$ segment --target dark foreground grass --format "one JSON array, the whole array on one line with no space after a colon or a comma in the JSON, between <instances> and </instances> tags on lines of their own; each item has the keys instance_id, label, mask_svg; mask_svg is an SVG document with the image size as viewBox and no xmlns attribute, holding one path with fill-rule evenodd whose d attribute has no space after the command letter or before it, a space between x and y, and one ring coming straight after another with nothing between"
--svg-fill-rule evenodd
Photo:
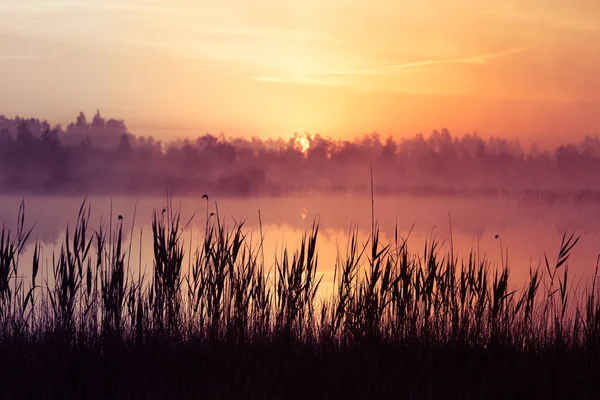
<instances>
[{"instance_id":1,"label":"dark foreground grass","mask_svg":"<svg viewBox=\"0 0 600 400\"><path fill-rule=\"evenodd\" d=\"M35 243L33 260L20 259L29 236L22 207L15 227L4 224L0 237L0 397L5 398L370 398L574 398L596 397L599 390L600 301L596 275L583 287L573 291L568 272L568 257L578 237L564 236L557 260L530 272L530 279L518 290L511 287L507 260L497 267L471 253L460 259L451 249L444 255L437 242L429 242L419 253L411 253L406 240L396 234L391 243L380 243L377 227L366 244L359 244L357 230L350 232L347 249L336 264L333 293L325 298L320 297L317 249L318 224L309 231L296 251L285 252L270 265L265 264L261 242L250 241L242 224L226 227L217 215L209 219L202 244L195 250L181 239L186 226L171 206L154 214L152 224L154 262L151 274L143 275L130 269L131 242L123 239L122 217L94 229L88 226L90 209L84 202L73 230L68 230L62 246L49 263L53 279L40 279L40 251Z\"/></svg>"}]
</instances>

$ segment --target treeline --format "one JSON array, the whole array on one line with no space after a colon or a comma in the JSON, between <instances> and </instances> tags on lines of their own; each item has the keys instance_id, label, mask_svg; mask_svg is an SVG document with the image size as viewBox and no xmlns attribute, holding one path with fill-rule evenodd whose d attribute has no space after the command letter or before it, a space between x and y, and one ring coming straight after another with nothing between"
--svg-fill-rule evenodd
<instances>
[{"instance_id":1,"label":"treeline","mask_svg":"<svg viewBox=\"0 0 600 400\"><path fill-rule=\"evenodd\" d=\"M540 149L537 145L525 150L518 141L494 137L485 139L474 133L454 138L446 129L435 131L427 137L421 134L406 139L382 138L375 133L353 140L334 140L318 135L297 134L289 139L245 139L205 134L195 139L175 140L167 143L131 134L123 120L105 119L98 111L90 123L82 112L66 129L36 119L8 118L0 115L0 193L19 192L78 194L163 194L167 185L172 193L185 194L212 193L226 195L286 195L311 192L331 193L366 192L370 187L370 162L374 170L376 191L380 194L406 193L505 194L542 191L589 192L596 199L600 184L596 178L600 170L600 138L587 137L578 143L562 145L554 149Z\"/></svg>"}]
</instances>

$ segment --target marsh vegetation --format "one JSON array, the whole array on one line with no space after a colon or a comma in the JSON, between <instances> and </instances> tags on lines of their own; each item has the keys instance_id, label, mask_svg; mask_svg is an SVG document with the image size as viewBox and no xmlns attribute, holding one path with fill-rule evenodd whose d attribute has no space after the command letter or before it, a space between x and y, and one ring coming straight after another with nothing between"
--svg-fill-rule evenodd
<instances>
[{"instance_id":1,"label":"marsh vegetation","mask_svg":"<svg viewBox=\"0 0 600 400\"><path fill-rule=\"evenodd\" d=\"M391 241L382 243L376 223L367 242L360 242L357 228L350 231L346 247L340 247L331 291L323 293L317 245L318 220L296 247L285 249L271 262L265 258L262 229L251 233L242 222L226 223L217 211L211 216L207 206L205 231L198 247L182 238L192 216L184 218L171 203L152 215L153 266L150 272L137 268L131 237L125 239L122 216L111 215L98 226L89 226L91 208L85 201L79 210L75 226L67 228L61 247L43 258L22 204L16 222L6 221L0 234L0 390L3 397L135 398L195 397L287 397L383 396L402 393L408 397L503 397L524 394L540 397L571 397L597 390L600 337L600 293L597 264L593 277L573 284L569 269L569 255L579 239L574 233L563 236L557 259L548 256L539 267L530 269L529 279L517 288L511 283L508 257L496 265L477 253L455 254L452 244L445 250L433 239L417 250L410 247L410 235L395 234ZM32 259L23 258L25 246L33 247Z\"/></svg>"}]
</instances>

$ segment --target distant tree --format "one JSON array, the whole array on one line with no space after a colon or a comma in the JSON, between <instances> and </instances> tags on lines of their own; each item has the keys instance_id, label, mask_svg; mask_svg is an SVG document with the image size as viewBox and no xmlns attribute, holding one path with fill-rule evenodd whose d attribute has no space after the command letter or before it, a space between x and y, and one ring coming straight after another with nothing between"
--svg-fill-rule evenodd
<instances>
[{"instance_id":1,"label":"distant tree","mask_svg":"<svg viewBox=\"0 0 600 400\"><path fill-rule=\"evenodd\" d=\"M117 152L120 156L124 157L129 156L132 152L131 140L128 134L127 133L123 133L120 140L119 144L117 148Z\"/></svg>"},{"instance_id":2,"label":"distant tree","mask_svg":"<svg viewBox=\"0 0 600 400\"><path fill-rule=\"evenodd\" d=\"M67 126L66 132L70 135L76 134L77 132L77 128L75 124L71 122Z\"/></svg>"},{"instance_id":3,"label":"distant tree","mask_svg":"<svg viewBox=\"0 0 600 400\"><path fill-rule=\"evenodd\" d=\"M404 140L400 143L400 152L408 158L417 159L424 154L429 150L429 146L424 138L423 134L419 133L412 138Z\"/></svg>"},{"instance_id":4,"label":"distant tree","mask_svg":"<svg viewBox=\"0 0 600 400\"><path fill-rule=\"evenodd\" d=\"M397 150L397 145L396 143L391 136L389 137L388 137L383 147L381 155L384 160L389 161L395 159Z\"/></svg>"},{"instance_id":5,"label":"distant tree","mask_svg":"<svg viewBox=\"0 0 600 400\"><path fill-rule=\"evenodd\" d=\"M125 122L122 120L112 119L112 118L107 121L105 126L107 133L111 134L120 135L121 135L127 132L127 128Z\"/></svg>"},{"instance_id":6,"label":"distant tree","mask_svg":"<svg viewBox=\"0 0 600 400\"><path fill-rule=\"evenodd\" d=\"M358 146L363 152L367 153L376 154L380 151L382 146L381 141L381 135L377 132L373 132L370 134L365 136L359 141Z\"/></svg>"},{"instance_id":7,"label":"distant tree","mask_svg":"<svg viewBox=\"0 0 600 400\"><path fill-rule=\"evenodd\" d=\"M96 132L100 132L104 130L105 128L106 122L104 118L101 115L99 110L97 110L96 113L93 118L91 126L93 131Z\"/></svg>"},{"instance_id":8,"label":"distant tree","mask_svg":"<svg viewBox=\"0 0 600 400\"><path fill-rule=\"evenodd\" d=\"M76 120L76 126L81 129L87 129L88 125L86 117L84 113L82 112L80 112Z\"/></svg>"},{"instance_id":9,"label":"distant tree","mask_svg":"<svg viewBox=\"0 0 600 400\"><path fill-rule=\"evenodd\" d=\"M39 127L41 133L45 132L47 129L51 129L51 126L49 122L45 120L43 121L42 121Z\"/></svg>"},{"instance_id":10,"label":"distant tree","mask_svg":"<svg viewBox=\"0 0 600 400\"><path fill-rule=\"evenodd\" d=\"M82 112L80 112L76 119L75 123L69 123L67 127L67 133L75 137L82 135L87 135L89 128L85 114Z\"/></svg>"},{"instance_id":11,"label":"distant tree","mask_svg":"<svg viewBox=\"0 0 600 400\"><path fill-rule=\"evenodd\" d=\"M42 145L45 150L50 151L55 151L60 147L60 142L58 132L59 132L56 128L50 129L48 128L42 133L41 140Z\"/></svg>"},{"instance_id":12,"label":"distant tree","mask_svg":"<svg viewBox=\"0 0 600 400\"><path fill-rule=\"evenodd\" d=\"M324 162L327 162L330 150L330 141L326 140L319 135L317 135L309 140L310 145L307 152L307 159L311 162L316 164L321 167Z\"/></svg>"},{"instance_id":13,"label":"distant tree","mask_svg":"<svg viewBox=\"0 0 600 400\"><path fill-rule=\"evenodd\" d=\"M79 145L79 148L85 152L89 151L93 149L93 144L90 138L86 136L86 137L82 139Z\"/></svg>"},{"instance_id":14,"label":"distant tree","mask_svg":"<svg viewBox=\"0 0 600 400\"><path fill-rule=\"evenodd\" d=\"M361 149L358 144L349 142L350 141L344 141L339 147L333 158L340 163L345 164L356 162L360 162L364 161L363 153Z\"/></svg>"},{"instance_id":15,"label":"distant tree","mask_svg":"<svg viewBox=\"0 0 600 400\"><path fill-rule=\"evenodd\" d=\"M202 150L205 151L212 148L217 145L218 141L217 137L210 134L206 134L196 139L196 143L197 147Z\"/></svg>"},{"instance_id":16,"label":"distant tree","mask_svg":"<svg viewBox=\"0 0 600 400\"><path fill-rule=\"evenodd\" d=\"M14 139L10 132L8 128L5 127L0 129L0 164L5 165L9 163L9 158L12 159L13 155L14 143Z\"/></svg>"},{"instance_id":17,"label":"distant tree","mask_svg":"<svg viewBox=\"0 0 600 400\"><path fill-rule=\"evenodd\" d=\"M14 142L14 138L11 134L9 129L5 127L4 127L0 129L0 146L5 146L13 143Z\"/></svg>"},{"instance_id":18,"label":"distant tree","mask_svg":"<svg viewBox=\"0 0 600 400\"><path fill-rule=\"evenodd\" d=\"M215 147L214 151L214 155L218 162L222 165L231 165L237 158L237 152L235 147L225 142L221 142Z\"/></svg>"},{"instance_id":19,"label":"distant tree","mask_svg":"<svg viewBox=\"0 0 600 400\"><path fill-rule=\"evenodd\" d=\"M186 139L181 149L181 153L183 164L186 168L190 168L196 166L199 159L198 149L194 147L189 140Z\"/></svg>"},{"instance_id":20,"label":"distant tree","mask_svg":"<svg viewBox=\"0 0 600 400\"><path fill-rule=\"evenodd\" d=\"M18 159L16 159L18 165L22 166L26 164L31 160L37 158L37 151L36 140L26 120L22 120L19 125L17 129L16 146L16 152Z\"/></svg>"},{"instance_id":21,"label":"distant tree","mask_svg":"<svg viewBox=\"0 0 600 400\"><path fill-rule=\"evenodd\" d=\"M34 137L29 125L26 121L22 121L19 125L17 131L17 142L21 144L29 144L33 141Z\"/></svg>"},{"instance_id":22,"label":"distant tree","mask_svg":"<svg viewBox=\"0 0 600 400\"><path fill-rule=\"evenodd\" d=\"M581 156L574 144L560 145L554 152L554 157L558 166L566 171L574 168L579 162Z\"/></svg>"},{"instance_id":23,"label":"distant tree","mask_svg":"<svg viewBox=\"0 0 600 400\"><path fill-rule=\"evenodd\" d=\"M146 138L142 137L135 138L135 147L138 159L143 161L146 166L152 163L155 158L159 158L162 154L161 147L161 142L156 142L152 136Z\"/></svg>"}]
</instances>

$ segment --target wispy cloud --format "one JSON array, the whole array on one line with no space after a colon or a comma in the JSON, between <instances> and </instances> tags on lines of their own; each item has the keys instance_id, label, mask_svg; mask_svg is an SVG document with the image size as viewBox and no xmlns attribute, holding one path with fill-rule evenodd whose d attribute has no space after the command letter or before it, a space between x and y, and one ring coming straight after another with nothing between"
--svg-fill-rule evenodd
<instances>
[{"instance_id":1,"label":"wispy cloud","mask_svg":"<svg viewBox=\"0 0 600 400\"><path fill-rule=\"evenodd\" d=\"M86 12L102 11L109 12L157 12L161 10L154 4L145 1L129 2L125 2L110 0L94 0L80 1L66 0L60 1L38 0L32 0L25 2L12 2L0 5L0 13L9 14L20 14L24 13L28 14L61 13Z\"/></svg>"},{"instance_id":2,"label":"wispy cloud","mask_svg":"<svg viewBox=\"0 0 600 400\"><path fill-rule=\"evenodd\" d=\"M37 56L21 55L0 55L0 61L10 61L31 60L38 60L41 58Z\"/></svg>"},{"instance_id":3,"label":"wispy cloud","mask_svg":"<svg viewBox=\"0 0 600 400\"><path fill-rule=\"evenodd\" d=\"M384 66L383 68L392 70L397 69L413 68L441 64L484 64L488 61L499 58L524 52L532 49L536 46L528 46L524 47L515 48L499 52L492 52L465 58L444 59L438 60L428 60Z\"/></svg>"},{"instance_id":4,"label":"wispy cloud","mask_svg":"<svg viewBox=\"0 0 600 400\"><path fill-rule=\"evenodd\" d=\"M345 70L333 71L322 74L324 76L339 76L380 75L400 70L409 70L413 71L417 69L421 70L427 67L438 65L451 64L484 64L491 60L521 53L529 51L537 46L525 46L498 52L491 52L467 57L423 60L392 64L371 68Z\"/></svg>"},{"instance_id":5,"label":"wispy cloud","mask_svg":"<svg viewBox=\"0 0 600 400\"><path fill-rule=\"evenodd\" d=\"M311 73L296 76L282 71L268 75L252 75L252 80L276 84L290 84L295 85L360 87L380 86L380 83L372 82L368 77L375 78L402 72L431 71L437 66L456 64L482 65L496 59L526 52L537 46L525 46L494 52L484 53L472 56L451 58L422 60L399 63L391 63L369 68L352 68L344 70L326 71L315 70ZM386 84L386 90L390 90L390 86Z\"/></svg>"},{"instance_id":6,"label":"wispy cloud","mask_svg":"<svg viewBox=\"0 0 600 400\"><path fill-rule=\"evenodd\" d=\"M257 81L265 82L269 83L288 84L306 85L329 86L344 86L344 83L335 81L318 79L304 78L297 77L293 78L289 78L269 76L254 76L253 79Z\"/></svg>"}]
</instances>

